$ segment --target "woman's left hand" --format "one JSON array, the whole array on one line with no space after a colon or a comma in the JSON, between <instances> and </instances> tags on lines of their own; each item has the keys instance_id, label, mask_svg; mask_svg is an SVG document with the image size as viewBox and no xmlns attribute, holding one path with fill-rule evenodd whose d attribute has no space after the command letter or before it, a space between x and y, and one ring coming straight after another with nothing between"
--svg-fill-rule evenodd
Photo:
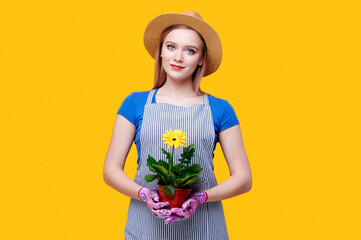
<instances>
[{"instance_id":1,"label":"woman's left hand","mask_svg":"<svg viewBox=\"0 0 361 240\"><path fill-rule=\"evenodd\" d=\"M207 193L205 191L201 191L201 192L191 194L191 197L185 201L182 205L182 208L172 208L171 211L173 214L165 220L165 224L169 224L176 221L183 220L187 219L188 218L192 215L199 205L200 205L207 201L208 197Z\"/></svg>"}]
</instances>

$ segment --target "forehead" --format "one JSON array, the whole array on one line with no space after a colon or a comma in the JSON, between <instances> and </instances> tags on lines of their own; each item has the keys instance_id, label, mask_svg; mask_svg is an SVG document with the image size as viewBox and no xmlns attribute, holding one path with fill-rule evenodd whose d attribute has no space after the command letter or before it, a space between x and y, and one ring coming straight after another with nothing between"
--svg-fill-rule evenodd
<instances>
[{"instance_id":1,"label":"forehead","mask_svg":"<svg viewBox=\"0 0 361 240\"><path fill-rule=\"evenodd\" d=\"M176 44L183 45L193 45L197 47L201 47L203 43L200 37L196 31L191 29L175 29L170 32L169 32L167 36L165 37L164 42L169 41L175 42Z\"/></svg>"}]
</instances>

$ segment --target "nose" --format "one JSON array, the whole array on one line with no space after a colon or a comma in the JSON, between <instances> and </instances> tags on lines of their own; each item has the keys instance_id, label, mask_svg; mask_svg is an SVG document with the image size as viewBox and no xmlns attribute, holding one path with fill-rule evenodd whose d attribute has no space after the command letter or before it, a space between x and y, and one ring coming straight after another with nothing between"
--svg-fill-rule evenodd
<instances>
[{"instance_id":1,"label":"nose","mask_svg":"<svg viewBox=\"0 0 361 240\"><path fill-rule=\"evenodd\" d=\"M182 51L178 50L179 51L176 51L174 58L175 61L179 62L183 62L183 58Z\"/></svg>"}]
</instances>

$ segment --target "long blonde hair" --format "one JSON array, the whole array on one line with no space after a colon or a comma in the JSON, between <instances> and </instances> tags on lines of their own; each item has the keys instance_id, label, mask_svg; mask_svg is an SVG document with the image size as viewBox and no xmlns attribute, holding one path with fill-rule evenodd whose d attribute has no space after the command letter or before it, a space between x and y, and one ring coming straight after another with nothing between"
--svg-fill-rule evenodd
<instances>
[{"instance_id":1,"label":"long blonde hair","mask_svg":"<svg viewBox=\"0 0 361 240\"><path fill-rule=\"evenodd\" d=\"M160 56L162 48L163 43L165 39L165 38L172 30L181 28L184 29L191 29L195 31L194 29L184 25L171 25L164 30L161 35L160 41L156 52L155 59L154 83L153 89L159 88L165 84L167 76L162 65L162 60ZM201 95L205 93L200 88L200 83L205 71L206 67L207 61L206 57L207 49L205 42L202 36L196 31L200 37L203 42L202 54L203 58L202 65L197 65L197 66L192 76L193 82L193 87L197 95Z\"/></svg>"}]
</instances>

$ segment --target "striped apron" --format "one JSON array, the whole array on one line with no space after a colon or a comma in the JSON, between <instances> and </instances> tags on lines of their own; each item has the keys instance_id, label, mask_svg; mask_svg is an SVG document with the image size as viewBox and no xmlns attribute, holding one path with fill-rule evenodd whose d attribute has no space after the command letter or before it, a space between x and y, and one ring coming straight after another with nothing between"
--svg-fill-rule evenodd
<instances>
[{"instance_id":1,"label":"striped apron","mask_svg":"<svg viewBox=\"0 0 361 240\"><path fill-rule=\"evenodd\" d=\"M203 169L198 177L204 181L192 184L192 189L191 193L209 189L217 185L217 181L214 174L213 159L213 148L215 133L213 120L207 94L203 95L203 104L195 104L190 107L186 107L165 103L152 103L153 96L156 90L154 89L149 92L146 104L144 108L143 120L140 135L141 151L141 155L134 180L140 186L158 190L157 180L147 183L144 178L147 174L155 174L148 169L147 162L148 154L157 160L163 159L167 161L166 157L160 149L161 147L170 152L172 148L168 148L161 139L166 130L171 130L180 129L188 136L184 146L195 144L195 154L190 164L199 163ZM159 218L153 215L145 203L137 199L131 198L124 232L126 240L227 240L229 239L225 221L222 202L220 201L204 203L198 207L192 216L185 220L181 221L177 221L167 225L164 222L165 219ZM178 164L183 148L178 148L174 152L173 163Z\"/></svg>"}]
</instances>

